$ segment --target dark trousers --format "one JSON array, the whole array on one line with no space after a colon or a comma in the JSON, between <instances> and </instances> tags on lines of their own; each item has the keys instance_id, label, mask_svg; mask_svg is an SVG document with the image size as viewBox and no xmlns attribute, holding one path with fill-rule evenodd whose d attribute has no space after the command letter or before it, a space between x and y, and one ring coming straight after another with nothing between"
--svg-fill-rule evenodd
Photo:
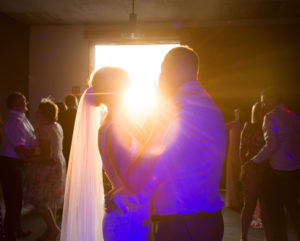
<instances>
[{"instance_id":1,"label":"dark trousers","mask_svg":"<svg viewBox=\"0 0 300 241\"><path fill-rule=\"evenodd\" d=\"M22 170L19 165L21 160L1 156L0 159L0 178L3 194L5 205L6 213L5 211L4 226L5 232L7 240L15 240L16 237L17 227L20 219L22 206Z\"/></svg>"},{"instance_id":2,"label":"dark trousers","mask_svg":"<svg viewBox=\"0 0 300 241\"><path fill-rule=\"evenodd\" d=\"M244 199L244 205L241 214L242 240L248 240L247 235L248 237L248 232L258 200L260 201L261 207L261 215L265 236L265 241L273 241L273 232L271 224L270 215L268 211L266 200L265 193L264 194L265 187L268 183L269 170L266 166L265 169L261 169L257 170L251 175L245 175L243 179Z\"/></svg>"},{"instance_id":3,"label":"dark trousers","mask_svg":"<svg viewBox=\"0 0 300 241\"><path fill-rule=\"evenodd\" d=\"M156 220L152 221L152 229L154 225L153 236L154 241L220 241L223 239L224 229L224 224L222 214L220 210L216 213L203 213L188 215L177 215L161 216Z\"/></svg>"},{"instance_id":4,"label":"dark trousers","mask_svg":"<svg viewBox=\"0 0 300 241\"><path fill-rule=\"evenodd\" d=\"M296 233L298 240L300 241L300 206L298 202L299 191L300 175L300 170L292 171L282 171L272 170L270 181L269 188L266 192L267 196L267 206L269 210L270 216L272 223L274 235L276 241L288 241L286 226L285 215L284 208L286 208L292 222L293 227Z\"/></svg>"}]
</instances>

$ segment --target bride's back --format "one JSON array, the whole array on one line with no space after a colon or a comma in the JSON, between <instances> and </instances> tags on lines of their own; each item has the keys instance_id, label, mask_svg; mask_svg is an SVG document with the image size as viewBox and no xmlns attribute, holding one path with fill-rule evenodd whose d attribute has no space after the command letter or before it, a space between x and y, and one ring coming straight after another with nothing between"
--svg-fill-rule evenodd
<instances>
[{"instance_id":1,"label":"bride's back","mask_svg":"<svg viewBox=\"0 0 300 241\"><path fill-rule=\"evenodd\" d=\"M123 183L121 177L125 175L131 163L126 158L124 159L118 158L120 159L113 159L109 154L112 149L118 148L124 144L120 143L122 138L118 138L118 134L117 131L114 131L114 127L118 127L115 129L119 129L121 128L127 133L130 138L130 143L126 143L126 146L130 146L129 150L131 159L131 161L137 150L138 144L137 140L128 132L125 126L118 122L108 122L99 132L99 148L102 159L103 164L103 168L111 184L114 189L119 188ZM111 146L112 144L108 144L107 139L107 134L109 133L114 136L115 141L114 142L115 146ZM125 144L124 147L125 149Z\"/></svg>"}]
</instances>

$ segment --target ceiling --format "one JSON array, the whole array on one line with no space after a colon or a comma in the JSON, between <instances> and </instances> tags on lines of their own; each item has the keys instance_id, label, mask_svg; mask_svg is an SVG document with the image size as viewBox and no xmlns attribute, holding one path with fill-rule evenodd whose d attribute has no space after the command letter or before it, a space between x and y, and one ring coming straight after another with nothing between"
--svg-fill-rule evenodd
<instances>
[{"instance_id":1,"label":"ceiling","mask_svg":"<svg viewBox=\"0 0 300 241\"><path fill-rule=\"evenodd\" d=\"M128 21L129 15L132 10L132 0L0 0L0 12L27 24L35 25L36 24L81 24L118 23ZM210 19L217 15L218 11L218 4L219 0L141 0L135 0L135 12L137 13L139 21L158 21L204 19Z\"/></svg>"},{"instance_id":2,"label":"ceiling","mask_svg":"<svg viewBox=\"0 0 300 241\"><path fill-rule=\"evenodd\" d=\"M135 11L138 17L138 21L144 22L181 21L201 21L218 20L224 18L253 18L286 16L293 17L300 17L300 6L298 0L135 0ZM91 24L114 23L122 23L128 21L132 6L132 0L0 0L0 12L29 25L58 24Z\"/></svg>"}]
</instances>

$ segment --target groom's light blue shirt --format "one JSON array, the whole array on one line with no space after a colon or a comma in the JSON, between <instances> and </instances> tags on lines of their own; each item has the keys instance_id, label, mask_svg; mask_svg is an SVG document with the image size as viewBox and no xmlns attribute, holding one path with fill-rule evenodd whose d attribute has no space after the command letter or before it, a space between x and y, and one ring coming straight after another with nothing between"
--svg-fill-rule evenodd
<instances>
[{"instance_id":1,"label":"groom's light blue shirt","mask_svg":"<svg viewBox=\"0 0 300 241\"><path fill-rule=\"evenodd\" d=\"M175 119L172 120L165 132L161 143L163 147L167 147L158 158L152 173L149 179L141 190L134 198L139 200L139 202L150 202L153 206L156 214L160 215L183 214L192 214L200 211L211 212L215 212L219 210L223 207L223 202L219 193L219 185L226 148L226 130L222 114L210 97L202 88L198 81L190 81L182 85L178 90L175 96L175 104L180 107Z\"/></svg>"}]
</instances>

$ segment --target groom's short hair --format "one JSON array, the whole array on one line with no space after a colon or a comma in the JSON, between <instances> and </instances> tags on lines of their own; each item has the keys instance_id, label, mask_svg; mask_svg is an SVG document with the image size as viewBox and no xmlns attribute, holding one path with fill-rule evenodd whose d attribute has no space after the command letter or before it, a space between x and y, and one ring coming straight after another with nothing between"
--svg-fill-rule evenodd
<instances>
[{"instance_id":1,"label":"groom's short hair","mask_svg":"<svg viewBox=\"0 0 300 241\"><path fill-rule=\"evenodd\" d=\"M187 46L179 46L181 47L176 47L170 50L166 55L162 63L162 68L166 69L164 70L169 70L176 69L180 66L187 66L191 67L198 75L199 67L199 58L197 53L191 48Z\"/></svg>"}]
</instances>

